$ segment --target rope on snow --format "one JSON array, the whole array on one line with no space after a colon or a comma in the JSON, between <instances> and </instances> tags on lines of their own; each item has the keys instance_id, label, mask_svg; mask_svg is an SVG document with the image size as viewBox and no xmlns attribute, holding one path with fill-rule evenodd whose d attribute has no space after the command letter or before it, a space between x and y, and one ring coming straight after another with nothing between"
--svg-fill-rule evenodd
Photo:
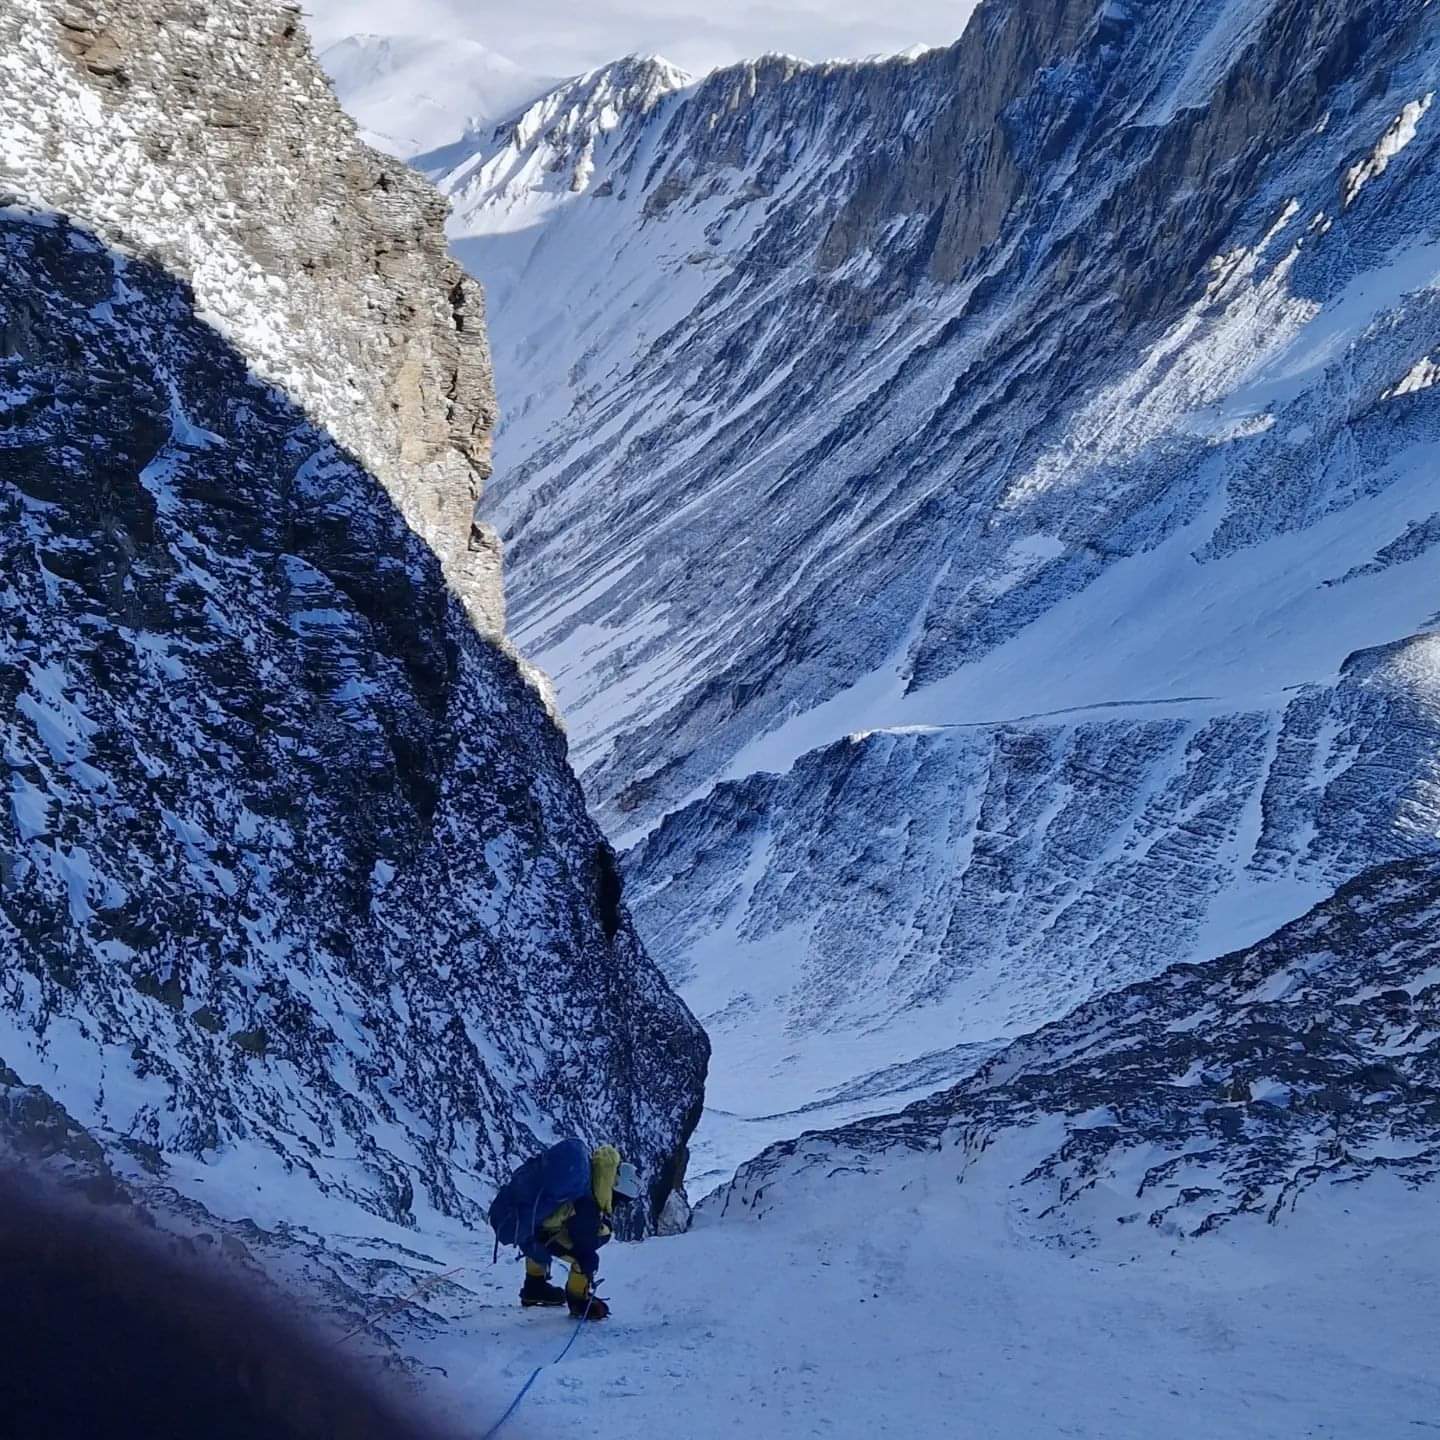
<instances>
[{"instance_id":1,"label":"rope on snow","mask_svg":"<svg viewBox=\"0 0 1440 1440\"><path fill-rule=\"evenodd\" d=\"M577 1319L567 1342L555 1357L535 1368L499 1419L486 1431L481 1440L492 1440L513 1416L536 1381L544 1371L561 1363L569 1353L589 1319L593 1294L587 1302L585 1312ZM463 1266L427 1277L414 1290L392 1301L334 1342L337 1346L343 1344L382 1319L418 1299L434 1286L471 1268Z\"/></svg>"},{"instance_id":2,"label":"rope on snow","mask_svg":"<svg viewBox=\"0 0 1440 1440\"><path fill-rule=\"evenodd\" d=\"M493 1440L505 1424L518 1410L526 1395L545 1369L558 1365L570 1351L589 1318L590 1307L594 1299L593 1294L586 1304L586 1310L577 1320L567 1343L555 1358L537 1367L530 1375L505 1411L490 1429L485 1432L481 1440Z\"/></svg>"},{"instance_id":3,"label":"rope on snow","mask_svg":"<svg viewBox=\"0 0 1440 1440\"><path fill-rule=\"evenodd\" d=\"M356 1327L340 1337L333 1344L338 1347L369 1328L377 1322L423 1296L432 1287L465 1271L468 1267L461 1266L443 1273L428 1276L409 1293L392 1301L365 1319Z\"/></svg>"}]
</instances>

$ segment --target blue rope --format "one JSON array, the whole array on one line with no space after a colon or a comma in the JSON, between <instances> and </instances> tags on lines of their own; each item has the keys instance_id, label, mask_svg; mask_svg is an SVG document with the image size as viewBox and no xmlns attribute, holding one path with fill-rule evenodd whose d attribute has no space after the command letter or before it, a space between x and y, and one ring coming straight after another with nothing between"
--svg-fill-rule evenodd
<instances>
[{"instance_id":1,"label":"blue rope","mask_svg":"<svg viewBox=\"0 0 1440 1440\"><path fill-rule=\"evenodd\" d=\"M533 1371L500 1419L486 1433L482 1440L493 1440L503 1426L511 1417L519 1407L525 1396L546 1367L542 1365Z\"/></svg>"},{"instance_id":2,"label":"blue rope","mask_svg":"<svg viewBox=\"0 0 1440 1440\"><path fill-rule=\"evenodd\" d=\"M590 1303L587 1302L586 1310L579 1318L566 1345L554 1359L539 1366L531 1374L503 1414L485 1434L481 1440L492 1440L518 1409L526 1395L544 1370L559 1364L570 1351L589 1318Z\"/></svg>"}]
</instances>

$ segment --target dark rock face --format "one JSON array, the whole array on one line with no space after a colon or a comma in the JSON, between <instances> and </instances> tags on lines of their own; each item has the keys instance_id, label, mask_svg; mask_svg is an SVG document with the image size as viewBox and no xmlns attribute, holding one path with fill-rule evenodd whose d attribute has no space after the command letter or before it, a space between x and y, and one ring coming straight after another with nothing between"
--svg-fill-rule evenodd
<instances>
[{"instance_id":1,"label":"dark rock face","mask_svg":"<svg viewBox=\"0 0 1440 1440\"><path fill-rule=\"evenodd\" d=\"M158 267L121 255L63 217L13 208L0 212L0 520L5 598L0 660L6 803L0 828L0 1039L7 1110L23 1143L73 1150L72 1116L121 1168L201 1161L218 1172L285 1175L305 1193L343 1198L404 1226L428 1210L474 1222L492 1185L531 1148L563 1132L614 1141L642 1167L658 1213L698 1107L708 1045L635 940L613 866L566 763L565 743L512 659L476 634L432 554L374 478L195 315L192 292Z\"/></svg>"},{"instance_id":2,"label":"dark rock face","mask_svg":"<svg viewBox=\"0 0 1440 1440\"><path fill-rule=\"evenodd\" d=\"M1097 1228L1140 1221L1176 1237L1205 1235L1241 1214L1279 1221L1315 1187L1349 1186L1382 1174L1419 1188L1440 1175L1440 861L1429 857L1369 870L1316 909L1257 946L1205 964L1172 968L1157 979L1102 997L1007 1048L966 1081L894 1115L781 1144L742 1168L733 1185L711 1202L711 1213L755 1214L786 1201L788 1181L819 1166L832 1173L904 1150L931 1152L936 1173L1011 1185L1015 1223L1036 1235L1067 1246L1088 1244Z\"/></svg>"}]
</instances>

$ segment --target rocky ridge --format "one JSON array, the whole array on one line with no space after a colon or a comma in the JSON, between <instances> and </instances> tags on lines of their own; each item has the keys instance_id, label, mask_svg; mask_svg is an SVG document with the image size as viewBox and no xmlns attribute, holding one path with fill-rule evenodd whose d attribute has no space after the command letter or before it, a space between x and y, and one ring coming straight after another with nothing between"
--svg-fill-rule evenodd
<instances>
[{"instance_id":1,"label":"rocky ridge","mask_svg":"<svg viewBox=\"0 0 1440 1440\"><path fill-rule=\"evenodd\" d=\"M190 311L185 290L160 269L119 255L57 216L4 213L3 381L8 607L3 654L9 835L3 857L3 1041L5 1062L119 1147L220 1165L270 1163L401 1224L420 1206L473 1222L489 1188L551 1129L617 1137L646 1162L658 1209L677 1179L675 1163L703 1072L704 1039L653 969L631 932L612 855L589 821L560 736L513 661L472 629L428 550L370 477Z\"/></svg>"},{"instance_id":2,"label":"rocky ridge","mask_svg":"<svg viewBox=\"0 0 1440 1440\"><path fill-rule=\"evenodd\" d=\"M33 69L0 97L6 133L36 132L6 154L8 199L0 209L0 501L7 596L0 636L4 807L0 811L0 1102L7 1148L105 1194L134 1196L171 1222L294 1253L345 1302L416 1261L409 1238L428 1229L468 1238L498 1180L537 1146L568 1132L620 1144L646 1177L653 1222L683 1178L686 1137L698 1117L708 1043L635 938L613 853L590 820L561 735L515 659L474 625L475 603L402 500L426 503L421 480L472 473L489 431L483 330L455 325L453 270L438 261L440 202L418 181L355 145L286 10L229 5L125 12L89 31L33 5L0 19ZM360 183L343 237L310 279L276 211L250 219L220 193L274 161L279 203L335 228L346 177L375 180L382 201ZM280 129L224 105L258 75L273 92ZM87 195L95 146L117 161L116 182ZM393 349L400 368L361 384L366 363ZM338 424L354 451L319 420L354 385ZM417 440L405 439L403 392L413 381ZM282 361L299 395L274 381ZM347 142L309 154L316 136Z\"/></svg>"},{"instance_id":3,"label":"rocky ridge","mask_svg":"<svg viewBox=\"0 0 1440 1440\"><path fill-rule=\"evenodd\" d=\"M1173 967L1158 978L1099 998L1004 1050L962 1083L892 1116L781 1144L743 1167L732 1185L706 1204L706 1215L760 1216L786 1202L792 1186L821 1166L842 1185L899 1150L925 1155L925 1169L967 1185L995 1179L1010 1192L1011 1224L1026 1237L1070 1249L1090 1246L1120 1225L1138 1225L1180 1241L1209 1235L1244 1216L1280 1223L1315 1190L1341 1189L1384 1177L1417 1191L1440 1176L1440 862L1430 856L1367 871L1313 911L1256 946L1202 965Z\"/></svg>"},{"instance_id":4,"label":"rocky ridge","mask_svg":"<svg viewBox=\"0 0 1440 1440\"><path fill-rule=\"evenodd\" d=\"M445 253L445 203L401 163L357 143L354 124L336 105L310 49L299 8L272 3L219 6L158 0L78 6L59 0L16 0L0 18L0 186L11 198L75 215L120 251L160 263L192 286L200 312L236 345L262 378L283 388L380 479L414 528L435 550L478 626L498 636L505 626L499 547L493 531L473 521L474 506L489 473L496 412L482 289Z\"/></svg>"}]
</instances>

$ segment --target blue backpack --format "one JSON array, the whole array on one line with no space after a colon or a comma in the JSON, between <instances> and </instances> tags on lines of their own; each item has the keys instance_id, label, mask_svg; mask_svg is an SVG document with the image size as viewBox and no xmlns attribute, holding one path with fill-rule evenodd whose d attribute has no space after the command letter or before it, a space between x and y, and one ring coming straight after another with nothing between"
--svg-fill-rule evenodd
<instances>
[{"instance_id":1,"label":"blue backpack","mask_svg":"<svg viewBox=\"0 0 1440 1440\"><path fill-rule=\"evenodd\" d=\"M557 1208L588 1193L591 1188L591 1161L589 1148L579 1139L567 1139L523 1163L497 1193L489 1210L489 1221L496 1235L495 1257L502 1245L516 1245L530 1258L542 1263L549 1257L536 1240L540 1222Z\"/></svg>"}]
</instances>

